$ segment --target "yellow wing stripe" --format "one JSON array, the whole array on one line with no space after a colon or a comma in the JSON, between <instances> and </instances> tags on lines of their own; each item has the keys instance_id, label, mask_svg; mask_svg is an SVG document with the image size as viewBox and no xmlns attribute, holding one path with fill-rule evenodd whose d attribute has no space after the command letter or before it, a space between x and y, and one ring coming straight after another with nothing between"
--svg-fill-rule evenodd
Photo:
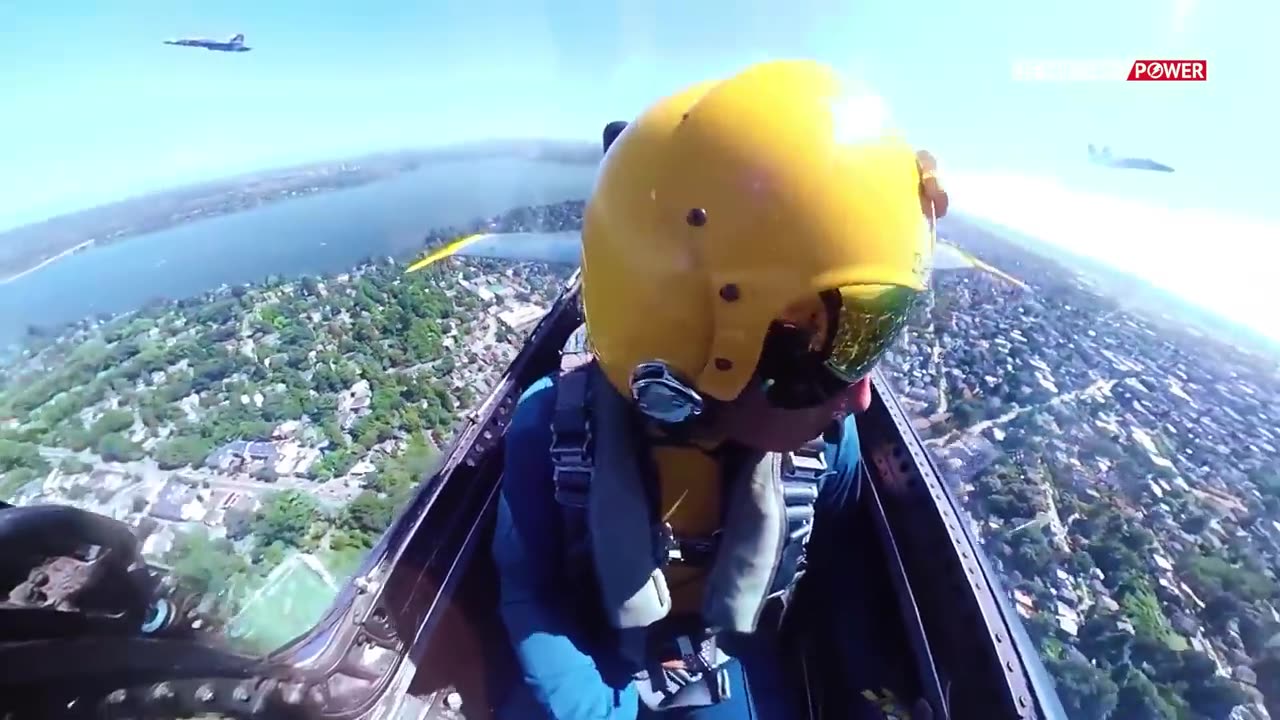
<instances>
[{"instance_id":1,"label":"yellow wing stripe","mask_svg":"<svg viewBox=\"0 0 1280 720\"><path fill-rule=\"evenodd\" d=\"M946 245L953 251L961 256L975 268L981 271L988 273L1006 281L1024 290L1030 291L1031 289L1027 284L1000 269L985 262L951 243L939 243Z\"/></svg>"},{"instance_id":2,"label":"yellow wing stripe","mask_svg":"<svg viewBox=\"0 0 1280 720\"><path fill-rule=\"evenodd\" d=\"M482 233L465 236L446 245L434 251L425 257L415 262L407 268L406 273L415 272L424 268L442 259L450 256L458 252L467 246L487 236Z\"/></svg>"}]
</instances>

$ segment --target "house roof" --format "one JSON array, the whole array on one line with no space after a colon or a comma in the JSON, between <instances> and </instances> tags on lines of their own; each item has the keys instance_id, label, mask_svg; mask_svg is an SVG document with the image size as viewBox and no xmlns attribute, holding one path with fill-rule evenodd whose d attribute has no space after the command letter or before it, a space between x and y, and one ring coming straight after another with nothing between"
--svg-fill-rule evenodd
<instances>
[{"instance_id":1,"label":"house roof","mask_svg":"<svg viewBox=\"0 0 1280 720\"><path fill-rule=\"evenodd\" d=\"M156 500L151 507L150 512L152 516L167 520L178 521L183 520L182 508L195 494L195 489L174 479L170 479L163 486Z\"/></svg>"}]
</instances>

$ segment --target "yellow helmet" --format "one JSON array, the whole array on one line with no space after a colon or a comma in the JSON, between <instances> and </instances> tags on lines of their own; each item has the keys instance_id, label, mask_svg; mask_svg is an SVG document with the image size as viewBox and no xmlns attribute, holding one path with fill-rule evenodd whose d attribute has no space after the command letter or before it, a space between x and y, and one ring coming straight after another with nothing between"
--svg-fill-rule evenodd
<instances>
[{"instance_id":1,"label":"yellow helmet","mask_svg":"<svg viewBox=\"0 0 1280 720\"><path fill-rule=\"evenodd\" d=\"M897 334L912 298L925 289L934 246L933 215L915 150L885 127L884 110L874 95L844 86L831 68L810 61L779 61L755 65L728 79L695 85L656 103L625 128L608 149L586 209L583 233L583 305L590 343L609 382L630 397L633 371L658 361L699 392L725 402L736 398L756 371L766 338L774 322L822 296L837 298L824 316L837 323L826 347L847 374L865 373Z\"/></svg>"}]
</instances>

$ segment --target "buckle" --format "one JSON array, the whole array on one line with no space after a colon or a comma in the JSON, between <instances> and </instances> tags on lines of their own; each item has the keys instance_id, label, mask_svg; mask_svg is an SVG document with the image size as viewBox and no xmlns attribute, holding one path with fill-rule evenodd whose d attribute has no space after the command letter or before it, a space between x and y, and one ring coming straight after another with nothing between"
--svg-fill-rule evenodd
<instances>
[{"instance_id":1,"label":"buckle","mask_svg":"<svg viewBox=\"0 0 1280 720\"><path fill-rule=\"evenodd\" d=\"M591 451L589 435L583 442L572 445L562 444L554 432L550 453L552 461L557 468L591 471L593 467L593 456Z\"/></svg>"},{"instance_id":2,"label":"buckle","mask_svg":"<svg viewBox=\"0 0 1280 720\"><path fill-rule=\"evenodd\" d=\"M552 445L550 452L553 468L553 480L557 502L565 506L580 508L587 508L589 491L594 473L590 431L585 433L582 442L570 444L562 442L558 434L553 431Z\"/></svg>"},{"instance_id":3,"label":"buckle","mask_svg":"<svg viewBox=\"0 0 1280 720\"><path fill-rule=\"evenodd\" d=\"M658 556L657 560L663 567L673 562L677 563L698 566L708 564L718 548L722 531L718 530L709 537L689 538L677 537L670 524L663 522L654 525L655 545Z\"/></svg>"},{"instance_id":4,"label":"buckle","mask_svg":"<svg viewBox=\"0 0 1280 720\"><path fill-rule=\"evenodd\" d=\"M709 565L712 561L720 543L721 530L717 530L710 537L690 538L677 538L675 542L679 545L682 562L690 565L701 566Z\"/></svg>"},{"instance_id":5,"label":"buckle","mask_svg":"<svg viewBox=\"0 0 1280 720\"><path fill-rule=\"evenodd\" d=\"M787 462L784 475L797 480L815 480L823 476L828 470L826 459L822 453L812 454L797 451L787 454Z\"/></svg>"},{"instance_id":6,"label":"buckle","mask_svg":"<svg viewBox=\"0 0 1280 720\"><path fill-rule=\"evenodd\" d=\"M674 561L679 563L682 559L680 546L674 535L673 527L668 523L657 523L654 528L655 536L655 548L659 565L664 567Z\"/></svg>"},{"instance_id":7,"label":"buckle","mask_svg":"<svg viewBox=\"0 0 1280 720\"><path fill-rule=\"evenodd\" d=\"M695 646L692 638L686 635L676 637L676 644L681 660L688 671L700 674L714 669L713 662L715 658L716 645L714 636L704 639Z\"/></svg>"}]
</instances>

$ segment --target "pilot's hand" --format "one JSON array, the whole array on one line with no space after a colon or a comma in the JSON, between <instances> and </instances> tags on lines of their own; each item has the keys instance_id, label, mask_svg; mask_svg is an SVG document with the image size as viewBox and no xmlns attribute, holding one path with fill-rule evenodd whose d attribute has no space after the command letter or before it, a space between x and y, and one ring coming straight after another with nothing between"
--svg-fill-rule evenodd
<instances>
[{"instance_id":1,"label":"pilot's hand","mask_svg":"<svg viewBox=\"0 0 1280 720\"><path fill-rule=\"evenodd\" d=\"M677 687L683 687L694 683L700 680L703 675L699 672L693 671L688 668L684 660L677 659L675 660L670 660L660 663L661 667L669 682Z\"/></svg>"},{"instance_id":2,"label":"pilot's hand","mask_svg":"<svg viewBox=\"0 0 1280 720\"><path fill-rule=\"evenodd\" d=\"M917 154L917 163L920 171L922 190L925 198L932 203L934 218L940 218L945 216L949 205L949 199L937 176L937 162L935 157L926 150L919 150Z\"/></svg>"}]
</instances>

